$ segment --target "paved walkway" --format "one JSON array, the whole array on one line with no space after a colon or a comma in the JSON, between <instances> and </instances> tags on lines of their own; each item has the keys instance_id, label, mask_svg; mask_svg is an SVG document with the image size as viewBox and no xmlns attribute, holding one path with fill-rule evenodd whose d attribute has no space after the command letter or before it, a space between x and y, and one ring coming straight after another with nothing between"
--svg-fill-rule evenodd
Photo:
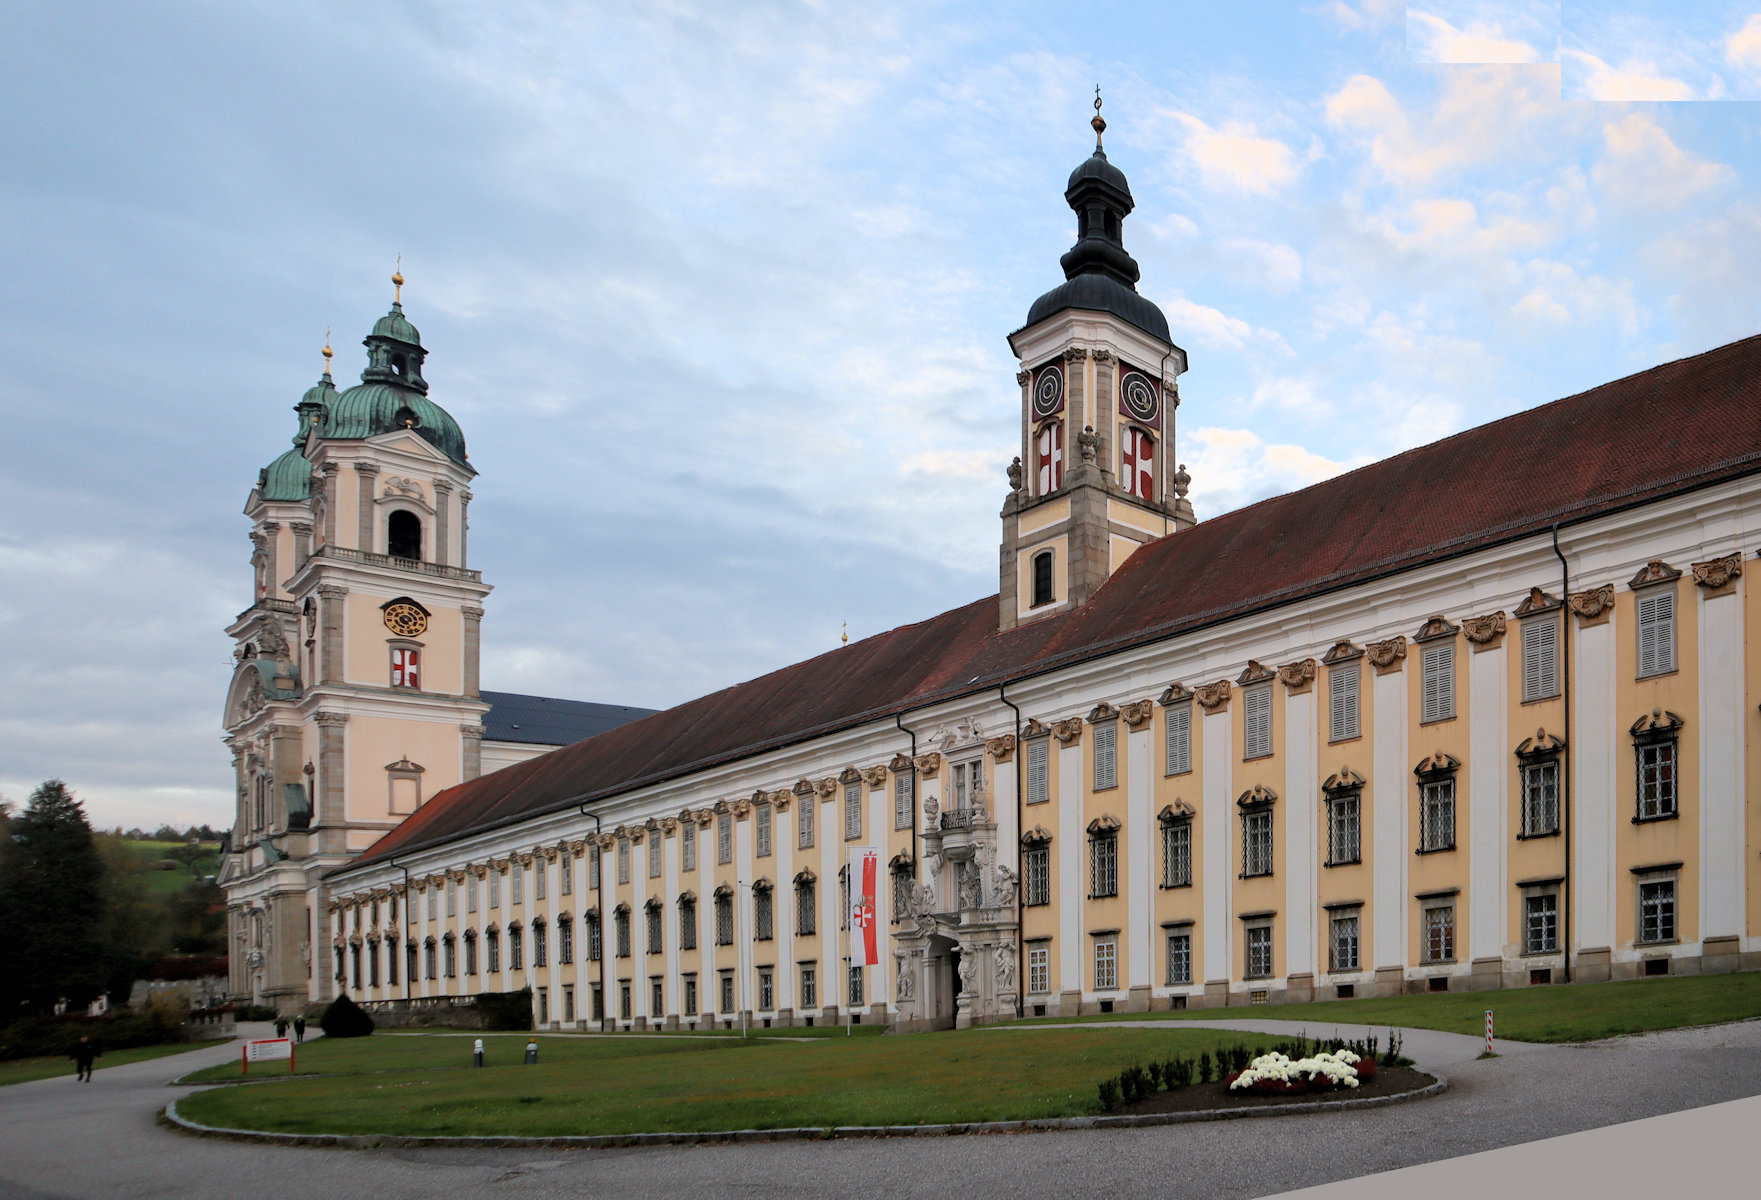
<instances>
[{"instance_id":1,"label":"paved walkway","mask_svg":"<svg viewBox=\"0 0 1761 1200\"><path fill-rule=\"evenodd\" d=\"M891 1200L959 1194L963 1200L1156 1194L1186 1198L1256 1198L1409 1167L1407 1179L1446 1180L1453 1195L1471 1171L1504 1161L1548 1164L1571 1154L1578 1185L1606 1180L1608 1196L1632 1194L1634 1147L1658 1146L1634 1130L1601 1127L1658 1117L1674 1137L1722 1114L1761 1120L1761 1073L1761 1021L1570 1047L1536 1047L1489 1061L1457 1060L1449 1070L1451 1091L1435 1099L1394 1107L1275 1120L1229 1121L1116 1131L582 1151L310 1150L187 1138L155 1124L166 1101L194 1089L165 1087L178 1074L236 1057L237 1047L223 1046L100 1071L91 1085L63 1077L0 1088L0 1199L45 1200L60 1198L160 1197L195 1200L306 1200L315 1195L338 1200L475 1200L479 1197L819 1197L849 1192L854 1181L871 1180ZM1655 1154L1674 1191L1741 1158L1753 1134L1713 1151ZM1383 1179L1351 1183L1351 1196L1386 1195ZM1683 1110L1729 1101L1739 1103L1692 1114ZM1579 1143L1598 1157L1577 1157Z\"/></svg>"}]
</instances>

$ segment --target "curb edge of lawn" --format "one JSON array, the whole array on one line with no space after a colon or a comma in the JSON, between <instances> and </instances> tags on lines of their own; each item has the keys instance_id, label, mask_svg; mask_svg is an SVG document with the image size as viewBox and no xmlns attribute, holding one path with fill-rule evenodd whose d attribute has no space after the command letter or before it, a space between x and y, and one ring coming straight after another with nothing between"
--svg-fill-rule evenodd
<instances>
[{"instance_id":1,"label":"curb edge of lawn","mask_svg":"<svg viewBox=\"0 0 1761 1200\"><path fill-rule=\"evenodd\" d=\"M915 1125L863 1126L532 1137L508 1136L415 1136L380 1134L296 1134L206 1126L179 1115L175 1100L159 1114L163 1121L184 1134L266 1144L345 1149L405 1148L529 1148L604 1149L639 1146L753 1143L850 1138L913 1137L1140 1128L1207 1121L1300 1115L1380 1107L1431 1097L1448 1090L1448 1078L1432 1070L1433 1083L1421 1088L1388 1096L1313 1101L1279 1105L1169 1113Z\"/></svg>"}]
</instances>

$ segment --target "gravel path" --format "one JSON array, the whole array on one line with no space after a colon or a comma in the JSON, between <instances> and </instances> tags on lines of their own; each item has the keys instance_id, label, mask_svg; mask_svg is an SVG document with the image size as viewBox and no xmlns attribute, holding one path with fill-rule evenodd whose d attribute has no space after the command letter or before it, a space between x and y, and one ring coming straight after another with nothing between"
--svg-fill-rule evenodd
<instances>
[{"instance_id":1,"label":"gravel path","mask_svg":"<svg viewBox=\"0 0 1761 1200\"><path fill-rule=\"evenodd\" d=\"M176 1075L236 1056L236 1048L222 1047L101 1071L90 1085L65 1077L0 1088L0 1197L174 1197L192 1200L300 1200L365 1196L378 1200L496 1197L814 1197L846 1193L866 1179L889 1200L956 1195L962 1200L1123 1195L1144 1192L1187 1198L1264 1196L1761 1094L1761 1021L1573 1046L1534 1047L1480 1062L1412 1033L1408 1052L1457 1056L1447 1069L1452 1089L1436 1099L1382 1109L1271 1120L1241 1120L1118 1131L590 1151L306 1150L183 1137L155 1124L156 1113L170 1099L193 1089L165 1087Z\"/></svg>"}]
</instances>

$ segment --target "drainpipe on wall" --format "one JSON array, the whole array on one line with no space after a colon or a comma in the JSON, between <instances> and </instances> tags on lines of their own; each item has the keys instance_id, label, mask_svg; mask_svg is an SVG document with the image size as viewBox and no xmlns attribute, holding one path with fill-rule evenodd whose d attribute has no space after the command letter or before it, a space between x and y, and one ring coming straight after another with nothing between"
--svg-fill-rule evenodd
<instances>
[{"instance_id":1,"label":"drainpipe on wall","mask_svg":"<svg viewBox=\"0 0 1761 1200\"><path fill-rule=\"evenodd\" d=\"M605 926L607 914L603 898L604 864L599 861L596 865L595 877L598 881L595 900L599 911L600 935L599 978L601 1010L600 1032L604 1033L610 1010L610 999L606 983L606 962L608 955L607 938ZM591 816L595 823L595 840L593 851L596 856L602 852L597 839L601 829L601 817L596 813L587 813L586 804L582 804L580 810L582 817Z\"/></svg>"},{"instance_id":2,"label":"drainpipe on wall","mask_svg":"<svg viewBox=\"0 0 1761 1200\"><path fill-rule=\"evenodd\" d=\"M1016 953L1017 975L1016 1015L1018 1019L1024 1016L1024 989L1026 969L1023 927L1024 878L1020 872L1019 846L1024 824L1024 768L1025 750L1021 740L1021 712L1018 706L1007 698L1005 685L999 685L999 699L1013 710L1014 717L1016 776L1016 807L1017 819L1015 852L1017 857L1016 900Z\"/></svg>"},{"instance_id":3,"label":"drainpipe on wall","mask_svg":"<svg viewBox=\"0 0 1761 1200\"><path fill-rule=\"evenodd\" d=\"M411 899L410 873L408 868L396 862L395 857L389 865L403 872L405 880L405 890L403 896L403 922L406 932L394 952L403 961L399 964L403 969L406 1005L411 1001L411 992L412 982L405 952L411 915L410 911Z\"/></svg>"},{"instance_id":4,"label":"drainpipe on wall","mask_svg":"<svg viewBox=\"0 0 1761 1200\"><path fill-rule=\"evenodd\" d=\"M1561 751L1560 790L1560 810L1564 855L1564 882L1561 892L1561 915L1564 982L1569 984L1572 978L1571 937L1571 893L1572 877L1571 838L1571 754L1575 736L1571 720L1571 676L1569 602L1569 566L1560 546L1558 537L1559 525L1555 522L1551 528L1552 548L1561 565L1561 690L1564 707L1565 745Z\"/></svg>"},{"instance_id":5,"label":"drainpipe on wall","mask_svg":"<svg viewBox=\"0 0 1761 1200\"><path fill-rule=\"evenodd\" d=\"M902 714L895 714L896 728L910 736L910 751L912 779L911 848L912 868L914 883L921 886L917 824L919 807L918 792L918 773L916 765L917 751L917 736L914 730L906 728L902 722Z\"/></svg>"}]
</instances>

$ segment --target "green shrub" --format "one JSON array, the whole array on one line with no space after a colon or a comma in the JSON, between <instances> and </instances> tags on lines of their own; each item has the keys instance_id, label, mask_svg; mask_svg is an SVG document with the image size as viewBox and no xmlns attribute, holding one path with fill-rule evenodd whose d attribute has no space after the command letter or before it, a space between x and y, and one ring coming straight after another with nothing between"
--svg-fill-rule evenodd
<instances>
[{"instance_id":1,"label":"green shrub","mask_svg":"<svg viewBox=\"0 0 1761 1200\"><path fill-rule=\"evenodd\" d=\"M1212 1057L1208 1050L1201 1053L1198 1062L1198 1074L1200 1083L1211 1083L1216 1077Z\"/></svg>"},{"instance_id":2,"label":"green shrub","mask_svg":"<svg viewBox=\"0 0 1761 1200\"><path fill-rule=\"evenodd\" d=\"M1098 1089L1100 1104L1104 1112L1112 1112L1118 1108L1120 1101L1120 1087L1117 1078L1110 1078L1099 1082Z\"/></svg>"},{"instance_id":3,"label":"green shrub","mask_svg":"<svg viewBox=\"0 0 1761 1200\"><path fill-rule=\"evenodd\" d=\"M1144 1069L1148 1082L1147 1091L1152 1092L1158 1090L1163 1087L1164 1071L1164 1063L1151 1061Z\"/></svg>"},{"instance_id":4,"label":"green shrub","mask_svg":"<svg viewBox=\"0 0 1761 1200\"><path fill-rule=\"evenodd\" d=\"M475 1006L482 1019L482 1028L489 1030L528 1031L533 1028L532 993L529 987L517 991L501 993L481 993L476 997Z\"/></svg>"},{"instance_id":5,"label":"green shrub","mask_svg":"<svg viewBox=\"0 0 1761 1200\"><path fill-rule=\"evenodd\" d=\"M235 1006L234 1013L235 1021L273 1021L279 1015L275 1009L269 1006L253 1004L244 1004Z\"/></svg>"},{"instance_id":6,"label":"green shrub","mask_svg":"<svg viewBox=\"0 0 1761 1200\"><path fill-rule=\"evenodd\" d=\"M1171 1062L1172 1071L1169 1075L1169 1088L1189 1086L1193 1082L1194 1072L1194 1064L1191 1060L1184 1057L1178 1057Z\"/></svg>"},{"instance_id":7,"label":"green shrub","mask_svg":"<svg viewBox=\"0 0 1761 1200\"><path fill-rule=\"evenodd\" d=\"M375 1024L371 1016L346 995L340 995L326 1009L320 1020L320 1025L327 1038L348 1038L369 1036L374 1030Z\"/></svg>"}]
</instances>

